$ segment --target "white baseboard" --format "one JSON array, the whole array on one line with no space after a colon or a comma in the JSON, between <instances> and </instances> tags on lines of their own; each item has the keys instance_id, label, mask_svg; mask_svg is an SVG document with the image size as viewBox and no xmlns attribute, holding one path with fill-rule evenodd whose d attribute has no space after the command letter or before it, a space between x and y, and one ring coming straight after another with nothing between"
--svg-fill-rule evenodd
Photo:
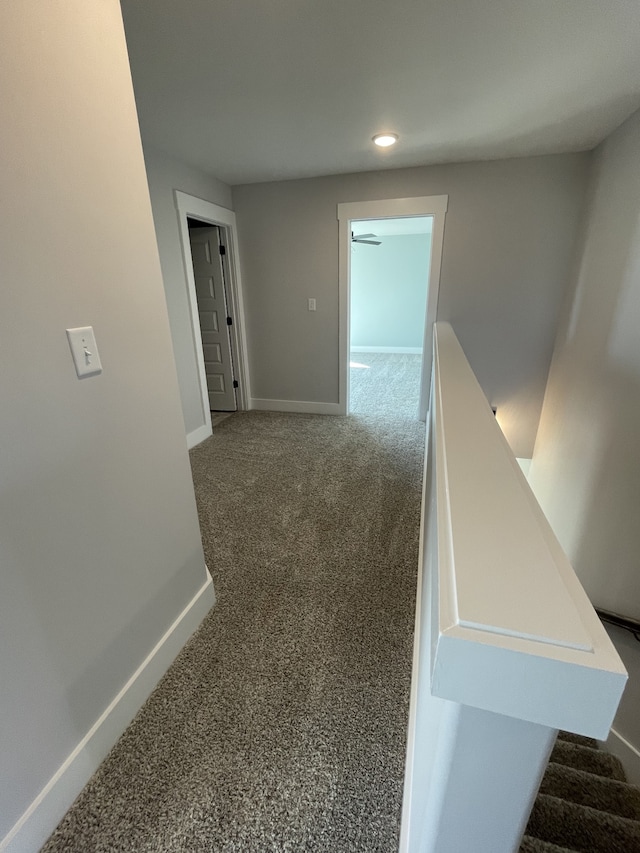
<instances>
[{"instance_id":1,"label":"white baseboard","mask_svg":"<svg viewBox=\"0 0 640 853\"><path fill-rule=\"evenodd\" d=\"M212 435L212 428L210 424L204 424L187 434L187 446L189 450L196 446L207 438Z\"/></svg>"},{"instance_id":2,"label":"white baseboard","mask_svg":"<svg viewBox=\"0 0 640 853\"><path fill-rule=\"evenodd\" d=\"M417 354L422 354L424 348L420 347L404 347L368 346L350 346L350 352L379 353Z\"/></svg>"},{"instance_id":3,"label":"white baseboard","mask_svg":"<svg viewBox=\"0 0 640 853\"><path fill-rule=\"evenodd\" d=\"M212 580L207 569L207 580L169 628L54 775L0 843L1 853L37 853L95 771L146 700L190 636L216 601Z\"/></svg>"},{"instance_id":4,"label":"white baseboard","mask_svg":"<svg viewBox=\"0 0 640 853\"><path fill-rule=\"evenodd\" d=\"M329 403L317 402L251 398L250 403L250 409L254 410L263 411L318 414L337 415L345 414L344 413L339 403Z\"/></svg>"},{"instance_id":5,"label":"white baseboard","mask_svg":"<svg viewBox=\"0 0 640 853\"><path fill-rule=\"evenodd\" d=\"M636 748L614 729L611 729L609 736L605 742L601 742L605 749L620 759L623 766L629 782L635 785L640 785L640 751Z\"/></svg>"}]
</instances>

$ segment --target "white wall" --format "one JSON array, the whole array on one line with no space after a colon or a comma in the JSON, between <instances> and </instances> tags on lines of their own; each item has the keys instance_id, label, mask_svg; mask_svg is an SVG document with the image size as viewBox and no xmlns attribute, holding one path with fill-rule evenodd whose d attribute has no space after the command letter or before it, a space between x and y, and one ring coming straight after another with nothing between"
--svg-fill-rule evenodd
<instances>
[{"instance_id":1,"label":"white wall","mask_svg":"<svg viewBox=\"0 0 640 853\"><path fill-rule=\"evenodd\" d=\"M555 334L557 317L566 280L583 197L589 154L575 154L405 169L233 187L233 200L237 215L246 305L253 396L260 398L338 402L338 242L337 203L374 199L449 194L449 206L446 221L438 317L451 322L488 398L503 412L501 422L517 456L531 457ZM317 312L307 312L307 297L317 298Z\"/></svg>"},{"instance_id":2,"label":"white wall","mask_svg":"<svg viewBox=\"0 0 640 853\"><path fill-rule=\"evenodd\" d=\"M431 242L431 234L408 234L381 237L380 246L352 243L351 266L351 346L369 346L422 348L423 344Z\"/></svg>"},{"instance_id":3,"label":"white wall","mask_svg":"<svg viewBox=\"0 0 640 853\"><path fill-rule=\"evenodd\" d=\"M636 113L596 151L586 218L571 278L569 296L558 334L530 475L531 485L594 605L640 619L640 526L637 519L640 502L640 378L640 113ZM614 726L640 750L640 718L636 701L640 671L640 643L621 643L620 634L612 633L630 674L630 682Z\"/></svg>"},{"instance_id":4,"label":"white wall","mask_svg":"<svg viewBox=\"0 0 640 853\"><path fill-rule=\"evenodd\" d=\"M226 208L232 209L231 191L228 186L215 178L180 162L145 144L144 153L152 207L168 310L186 433L193 432L205 423L202 398L192 332L187 282L180 241L177 212L175 207L174 190L178 190Z\"/></svg>"},{"instance_id":5,"label":"white wall","mask_svg":"<svg viewBox=\"0 0 640 853\"><path fill-rule=\"evenodd\" d=\"M172 348L118 0L87 4L84 0L7 0L0 5L0 103L2 147L0 162L0 302L0 436L0 557L2 589L0 595L0 840L5 836L172 623L207 580L189 467ZM88 324L94 327L104 371L101 376L77 380L64 329ZM87 756L84 771L90 772L100 755ZM35 849L22 840L15 849Z\"/></svg>"}]
</instances>

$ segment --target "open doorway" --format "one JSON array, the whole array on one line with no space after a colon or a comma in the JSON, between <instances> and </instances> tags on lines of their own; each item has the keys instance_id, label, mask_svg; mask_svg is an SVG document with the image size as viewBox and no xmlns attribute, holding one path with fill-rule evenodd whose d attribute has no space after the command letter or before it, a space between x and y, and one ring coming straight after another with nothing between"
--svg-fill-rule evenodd
<instances>
[{"instance_id":1,"label":"open doorway","mask_svg":"<svg viewBox=\"0 0 640 853\"><path fill-rule=\"evenodd\" d=\"M242 289L235 214L230 210L179 191L174 192L184 266L188 291L193 351L198 370L198 381L202 423L187 434L187 444L190 449L212 434L212 410L216 419L229 412L248 410L251 395L250 391Z\"/></svg>"},{"instance_id":2,"label":"open doorway","mask_svg":"<svg viewBox=\"0 0 640 853\"><path fill-rule=\"evenodd\" d=\"M349 413L357 415L383 415L418 419L433 225L433 216L387 218L378 220L353 220L351 224L350 309Z\"/></svg>"},{"instance_id":3,"label":"open doorway","mask_svg":"<svg viewBox=\"0 0 640 853\"><path fill-rule=\"evenodd\" d=\"M393 220L409 217L431 217L431 232L427 294L422 349L418 414L419 420L425 420L428 414L432 366L433 325L436 321L446 212L448 205L448 195L400 198L338 203L337 208L339 227L339 395L338 413L348 414L351 355L351 277L353 236L360 236L364 233L375 233L370 226L372 221Z\"/></svg>"}]
</instances>

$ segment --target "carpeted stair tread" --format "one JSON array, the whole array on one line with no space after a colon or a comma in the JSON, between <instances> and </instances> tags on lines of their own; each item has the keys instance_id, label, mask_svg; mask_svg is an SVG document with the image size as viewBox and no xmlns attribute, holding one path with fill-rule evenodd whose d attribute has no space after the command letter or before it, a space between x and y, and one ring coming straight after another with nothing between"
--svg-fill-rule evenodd
<instances>
[{"instance_id":1,"label":"carpeted stair tread","mask_svg":"<svg viewBox=\"0 0 640 853\"><path fill-rule=\"evenodd\" d=\"M598 743L596 739L564 731L558 731L558 739L564 741L575 744L588 747L594 749L598 749Z\"/></svg>"},{"instance_id":2,"label":"carpeted stair tread","mask_svg":"<svg viewBox=\"0 0 640 853\"><path fill-rule=\"evenodd\" d=\"M599 776L568 766L558 764L552 761L548 766L539 789L540 793L562 798L572 802L609 812L619 816L640 821L640 789L625 782Z\"/></svg>"},{"instance_id":3,"label":"carpeted stair tread","mask_svg":"<svg viewBox=\"0 0 640 853\"><path fill-rule=\"evenodd\" d=\"M624 818L548 795L539 794L535 802L526 830L527 834L580 853L640 853L640 822Z\"/></svg>"},{"instance_id":4,"label":"carpeted stair tread","mask_svg":"<svg viewBox=\"0 0 640 853\"><path fill-rule=\"evenodd\" d=\"M519 853L575 853L575 851L542 840L525 834L519 849Z\"/></svg>"},{"instance_id":5,"label":"carpeted stair tread","mask_svg":"<svg viewBox=\"0 0 640 853\"><path fill-rule=\"evenodd\" d=\"M551 761L597 775L625 782L626 778L621 764L618 758L606 752L564 741L557 740L550 757Z\"/></svg>"}]
</instances>

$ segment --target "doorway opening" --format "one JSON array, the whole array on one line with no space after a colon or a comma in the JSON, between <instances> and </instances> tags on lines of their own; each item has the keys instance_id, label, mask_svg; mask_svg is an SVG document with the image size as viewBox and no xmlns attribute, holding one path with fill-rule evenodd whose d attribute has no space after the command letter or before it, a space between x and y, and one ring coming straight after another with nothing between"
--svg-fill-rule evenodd
<instances>
[{"instance_id":1,"label":"doorway opening","mask_svg":"<svg viewBox=\"0 0 640 853\"><path fill-rule=\"evenodd\" d=\"M212 411L214 419L227 416L231 412L248 410L250 397L249 376L242 290L235 214L230 210L176 190L174 194L189 301L191 330L201 410L201 423L187 434L187 444L190 449L212 434Z\"/></svg>"},{"instance_id":2,"label":"doorway opening","mask_svg":"<svg viewBox=\"0 0 640 853\"><path fill-rule=\"evenodd\" d=\"M420 385L425 332L433 221L433 216L421 216L352 221L350 278L349 335L349 389L348 410L350 414L419 418Z\"/></svg>"},{"instance_id":3,"label":"doorway opening","mask_svg":"<svg viewBox=\"0 0 640 853\"><path fill-rule=\"evenodd\" d=\"M227 280L229 279L224 230L218 226L192 217L187 217L202 346L209 407L213 421L217 415L237 411L236 389L239 383L235 377L234 356L230 331L233 321L228 308Z\"/></svg>"},{"instance_id":4,"label":"doorway opening","mask_svg":"<svg viewBox=\"0 0 640 853\"><path fill-rule=\"evenodd\" d=\"M378 241L374 238L368 238L373 244L362 243L362 234L376 234L372 223L381 228L383 221L399 222L402 218L430 218L430 247L427 279L425 283L426 295L426 309L422 316L424 320L419 390L418 416L420 420L426 420L428 410L433 356L432 351L433 327L437 314L445 219L448 203L448 195L420 197L387 199L371 201L347 202L336 205L339 226L339 414L348 414L351 365L351 324L350 317L352 308L351 291L352 286L351 273L353 260L352 245L370 250L382 247L375 245ZM361 237L360 242L354 241L353 237ZM357 359L352 359L360 364L367 363ZM361 371L367 368L354 368Z\"/></svg>"}]
</instances>

